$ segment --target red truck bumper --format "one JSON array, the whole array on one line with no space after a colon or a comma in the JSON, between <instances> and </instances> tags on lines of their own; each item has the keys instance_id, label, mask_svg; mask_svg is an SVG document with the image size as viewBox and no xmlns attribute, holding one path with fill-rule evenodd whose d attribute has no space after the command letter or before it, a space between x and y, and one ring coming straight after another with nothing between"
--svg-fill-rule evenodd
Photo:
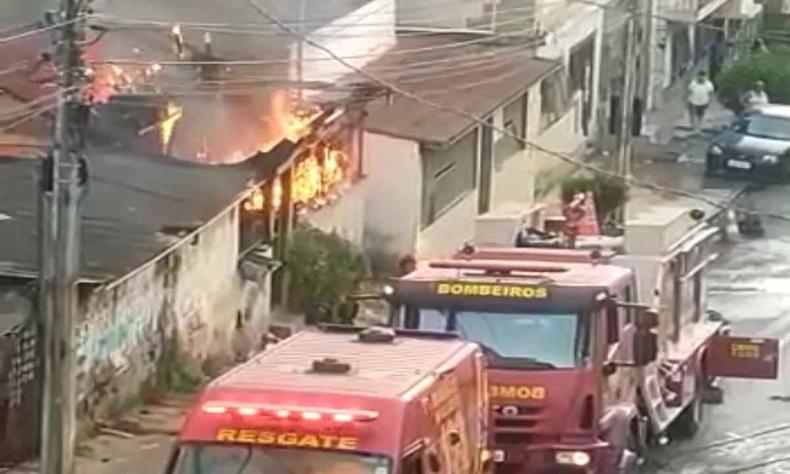
<instances>
[{"instance_id":1,"label":"red truck bumper","mask_svg":"<svg viewBox=\"0 0 790 474\"><path fill-rule=\"evenodd\" d=\"M492 450L496 463L495 474L504 474L612 474L616 472L617 457L610 445L603 442L590 442L590 443L556 444L546 444L523 446L494 447Z\"/></svg>"}]
</instances>

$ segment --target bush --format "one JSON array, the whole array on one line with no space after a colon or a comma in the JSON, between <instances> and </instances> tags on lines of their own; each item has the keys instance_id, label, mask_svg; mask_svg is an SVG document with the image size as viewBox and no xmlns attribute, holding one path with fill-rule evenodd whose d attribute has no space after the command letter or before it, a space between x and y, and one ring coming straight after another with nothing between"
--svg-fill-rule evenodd
<instances>
[{"instance_id":1,"label":"bush","mask_svg":"<svg viewBox=\"0 0 790 474\"><path fill-rule=\"evenodd\" d=\"M741 112L743 108L741 100L743 96L758 80L762 80L766 86L766 91L771 102L786 104L790 104L790 54L790 49L773 47L770 52L752 55L748 58L733 65L722 72L717 79L718 92L720 100L724 106L737 113Z\"/></svg>"},{"instance_id":2,"label":"bush","mask_svg":"<svg viewBox=\"0 0 790 474\"><path fill-rule=\"evenodd\" d=\"M563 203L569 203L577 192L592 192L595 202L597 217L599 224L603 225L611 215L626 203L627 199L627 185L623 182L614 178L579 176L569 176L563 180L561 184L561 196Z\"/></svg>"},{"instance_id":3,"label":"bush","mask_svg":"<svg viewBox=\"0 0 790 474\"><path fill-rule=\"evenodd\" d=\"M353 292L366 273L366 266L364 256L353 244L335 233L327 233L313 227L304 225L296 228L290 237L286 259L286 263L291 279L289 290L289 300L293 308L304 313L309 322L335 322L348 323L346 313L339 314L339 309L347 296Z\"/></svg>"}]
</instances>

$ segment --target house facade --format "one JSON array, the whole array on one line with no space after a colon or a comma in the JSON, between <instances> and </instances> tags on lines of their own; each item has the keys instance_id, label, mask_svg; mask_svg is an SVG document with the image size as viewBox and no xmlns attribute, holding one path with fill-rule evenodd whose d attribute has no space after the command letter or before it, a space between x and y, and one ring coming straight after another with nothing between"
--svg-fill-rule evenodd
<instances>
[{"instance_id":1,"label":"house facade","mask_svg":"<svg viewBox=\"0 0 790 474\"><path fill-rule=\"evenodd\" d=\"M510 136L457 115L402 97L394 97L369 106L364 135L365 177L365 247L377 268L391 270L400 258L407 255L424 258L447 254L474 237L478 217L503 212L529 213L538 202L541 176L556 168L558 159L541 153ZM411 90L436 103L453 106L483 118L495 128L502 128L548 149L572 153L584 144L584 137L579 124L578 105L569 101L562 66L559 62L537 59L519 58L497 64L495 70L457 66L462 72L455 76L423 82ZM451 54L469 55L468 50Z\"/></svg>"}]
</instances>

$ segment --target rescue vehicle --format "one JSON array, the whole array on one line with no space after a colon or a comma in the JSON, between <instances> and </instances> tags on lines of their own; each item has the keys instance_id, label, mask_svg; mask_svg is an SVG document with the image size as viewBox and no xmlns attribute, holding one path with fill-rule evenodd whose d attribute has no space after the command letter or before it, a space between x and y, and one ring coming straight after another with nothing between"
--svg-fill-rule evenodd
<instances>
[{"instance_id":1,"label":"rescue vehicle","mask_svg":"<svg viewBox=\"0 0 790 474\"><path fill-rule=\"evenodd\" d=\"M204 391L182 427L167 474L414 474L421 473L454 474L482 474L492 467L485 448L487 417L485 359L477 345L448 334L428 334L384 328L325 327L320 331L298 333L213 381Z\"/></svg>"},{"instance_id":2,"label":"rescue vehicle","mask_svg":"<svg viewBox=\"0 0 790 474\"><path fill-rule=\"evenodd\" d=\"M693 434L699 424L703 398L718 398L715 376L776 378L778 341L728 337L728 325L715 313L705 312L701 273L715 255L713 243L717 230L702 225L672 243L669 252L657 255L621 255L608 251L513 248L476 248L469 246L452 258L422 262L414 272L395 281L384 291L393 307L391 322L395 327L452 332L478 343L487 355L491 416L490 445L499 473L600 473L639 472L642 457L650 442L666 435L684 436Z\"/></svg>"}]
</instances>

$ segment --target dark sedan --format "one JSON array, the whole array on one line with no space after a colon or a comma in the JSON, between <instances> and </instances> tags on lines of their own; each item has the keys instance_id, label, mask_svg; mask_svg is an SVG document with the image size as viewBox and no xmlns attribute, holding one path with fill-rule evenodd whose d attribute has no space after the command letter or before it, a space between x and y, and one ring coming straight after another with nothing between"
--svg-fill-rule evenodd
<instances>
[{"instance_id":1,"label":"dark sedan","mask_svg":"<svg viewBox=\"0 0 790 474\"><path fill-rule=\"evenodd\" d=\"M707 151L706 164L707 175L729 174L735 176L782 180L790 178L790 106L780 105L761 105L740 116L731 127L714 138Z\"/></svg>"}]
</instances>

